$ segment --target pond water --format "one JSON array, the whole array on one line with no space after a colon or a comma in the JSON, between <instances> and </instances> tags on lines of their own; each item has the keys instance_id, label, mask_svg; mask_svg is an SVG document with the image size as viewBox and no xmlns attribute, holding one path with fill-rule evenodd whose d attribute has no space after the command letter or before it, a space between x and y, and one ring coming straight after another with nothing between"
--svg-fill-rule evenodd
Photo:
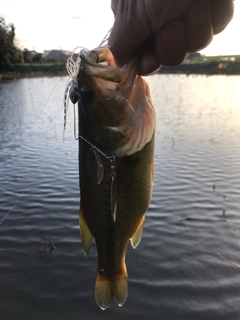
<instances>
[{"instance_id":1,"label":"pond water","mask_svg":"<svg viewBox=\"0 0 240 320\"><path fill-rule=\"evenodd\" d=\"M86 259L82 251L78 223L79 198L78 161L78 143L74 140L71 118L63 141L63 118L62 101L67 78L49 78L25 79L0 83L0 298L0 312L2 320L99 319L165 319L178 320L199 319L240 319L240 270L222 259L218 254L236 263L240 262L240 77L214 76L155 75L148 78L157 115L157 124L155 158L155 181L152 201L146 216L144 233L140 244L135 251L129 246L126 257L129 277L129 296L122 309L113 302L109 309L102 311L96 304L94 298L94 286L97 263L97 255L94 243ZM41 251L47 236L55 248L49 257Z\"/></svg>"}]
</instances>

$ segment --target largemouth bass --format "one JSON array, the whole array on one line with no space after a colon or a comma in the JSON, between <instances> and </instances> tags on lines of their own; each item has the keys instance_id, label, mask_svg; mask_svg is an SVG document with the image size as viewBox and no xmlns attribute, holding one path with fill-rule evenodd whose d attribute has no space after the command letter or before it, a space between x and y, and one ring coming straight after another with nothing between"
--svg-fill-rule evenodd
<instances>
[{"instance_id":1,"label":"largemouth bass","mask_svg":"<svg viewBox=\"0 0 240 320\"><path fill-rule=\"evenodd\" d=\"M80 52L81 63L77 77L77 82L79 101L79 162L81 203L80 208L80 232L84 252L87 256L93 238L95 238L98 255L98 265L95 286L95 299L100 308L106 309L114 298L119 306L123 305L127 297L128 291L128 279L125 261L125 255L129 239L134 249L139 244L142 234L145 214L147 210L151 199L153 180L155 113L151 100L148 85L142 77L137 75L138 58L136 57L122 68L118 68L108 47L101 46L91 51L84 49Z\"/></svg>"}]
</instances>

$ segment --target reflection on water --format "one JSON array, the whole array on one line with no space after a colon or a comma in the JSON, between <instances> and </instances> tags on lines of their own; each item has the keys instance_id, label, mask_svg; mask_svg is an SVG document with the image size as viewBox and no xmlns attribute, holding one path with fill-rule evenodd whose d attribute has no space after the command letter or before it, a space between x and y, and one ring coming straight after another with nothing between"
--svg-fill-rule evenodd
<instances>
[{"instance_id":1,"label":"reflection on water","mask_svg":"<svg viewBox=\"0 0 240 320\"><path fill-rule=\"evenodd\" d=\"M97 307L94 300L94 280L97 262L96 249L94 243L87 259L83 255L80 241L78 223L79 192L78 183L78 152L71 125L67 130L65 142L62 141L63 125L62 98L67 78L55 78L25 79L0 83L0 221L19 198L21 198L0 226L0 302L1 318L5 320L20 319L126 319L224 319L240 319L240 270L230 265L219 257L218 251L225 257L239 263L240 227L240 77L224 77L156 75L149 78L153 99L157 112L157 124L155 166L155 182L152 202L147 213L144 233L140 246L135 250L129 247L127 254L129 281L129 298L121 309L114 304L104 312ZM49 258L42 251L46 235L55 248Z\"/></svg>"}]
</instances>

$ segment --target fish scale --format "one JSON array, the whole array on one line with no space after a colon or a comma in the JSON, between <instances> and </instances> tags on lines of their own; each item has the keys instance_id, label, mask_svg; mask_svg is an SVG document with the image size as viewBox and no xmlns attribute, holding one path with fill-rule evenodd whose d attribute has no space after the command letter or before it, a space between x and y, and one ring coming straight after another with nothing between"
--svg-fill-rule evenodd
<instances>
[{"instance_id":1,"label":"fish scale","mask_svg":"<svg viewBox=\"0 0 240 320\"><path fill-rule=\"evenodd\" d=\"M114 299L120 307L127 299L128 291L128 279L125 256L129 240L134 248L139 244L142 234L145 214L151 200L153 175L155 120L156 116L151 100L148 86L142 78L136 74L137 66L137 56L129 64L121 68L115 67L113 57L109 49L105 45L90 51L84 49L80 54L81 62L77 78L79 102L78 106L79 124L79 174L80 182L80 234L85 255L87 255L94 237L98 253L98 265L95 284L95 299L101 309L106 309Z\"/></svg>"}]
</instances>

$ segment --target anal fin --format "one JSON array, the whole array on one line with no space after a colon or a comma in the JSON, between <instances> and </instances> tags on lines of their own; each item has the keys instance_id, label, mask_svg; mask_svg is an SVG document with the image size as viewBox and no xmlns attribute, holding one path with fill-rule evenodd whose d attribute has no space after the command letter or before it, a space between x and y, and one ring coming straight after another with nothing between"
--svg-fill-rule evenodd
<instances>
[{"instance_id":1,"label":"anal fin","mask_svg":"<svg viewBox=\"0 0 240 320\"><path fill-rule=\"evenodd\" d=\"M130 240L131 244L134 249L137 247L141 240L142 236L143 228L144 224L145 216L143 216L141 222L140 222L136 231L133 236Z\"/></svg>"},{"instance_id":2,"label":"anal fin","mask_svg":"<svg viewBox=\"0 0 240 320\"><path fill-rule=\"evenodd\" d=\"M93 237L86 222L83 211L81 205L80 207L79 221L80 229L80 233L83 249L85 255L86 257L88 253L91 246L92 241Z\"/></svg>"}]
</instances>

